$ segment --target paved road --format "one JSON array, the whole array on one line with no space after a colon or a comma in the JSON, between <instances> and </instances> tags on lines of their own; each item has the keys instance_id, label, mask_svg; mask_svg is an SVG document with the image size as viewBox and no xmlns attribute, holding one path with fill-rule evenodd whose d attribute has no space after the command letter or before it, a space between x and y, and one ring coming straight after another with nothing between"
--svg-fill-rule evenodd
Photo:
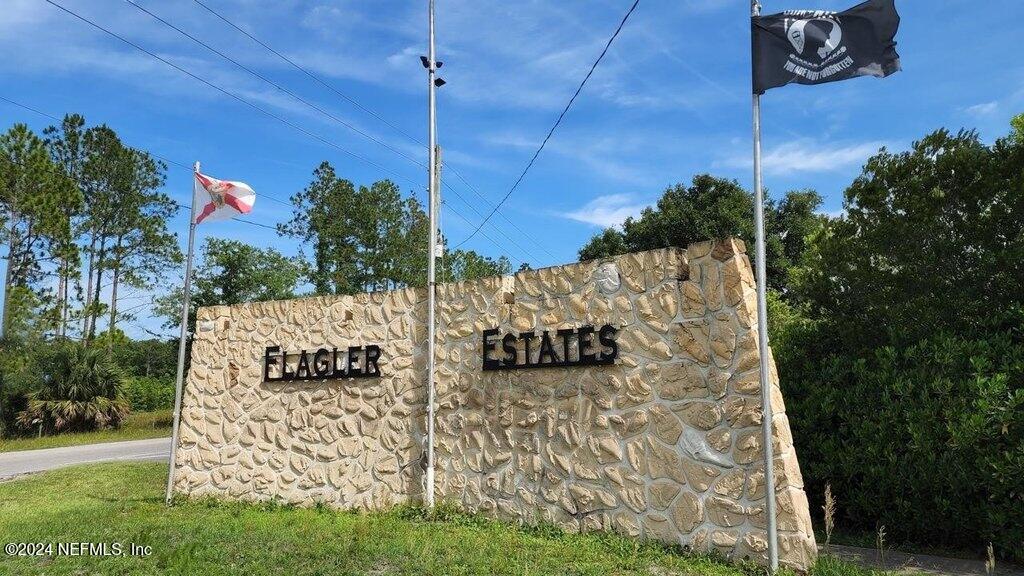
<instances>
[{"instance_id":1,"label":"paved road","mask_svg":"<svg viewBox=\"0 0 1024 576\"><path fill-rule=\"evenodd\" d=\"M166 460L169 456L170 438L158 438L153 439L104 443L65 447L0 453L0 479L77 464L125 460Z\"/></svg>"}]
</instances>

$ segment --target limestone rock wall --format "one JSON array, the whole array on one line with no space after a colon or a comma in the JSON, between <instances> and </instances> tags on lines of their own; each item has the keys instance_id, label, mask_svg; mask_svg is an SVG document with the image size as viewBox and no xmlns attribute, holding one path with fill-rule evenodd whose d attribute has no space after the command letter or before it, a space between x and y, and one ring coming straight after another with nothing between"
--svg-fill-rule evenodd
<instances>
[{"instance_id":1,"label":"limestone rock wall","mask_svg":"<svg viewBox=\"0 0 1024 576\"><path fill-rule=\"evenodd\" d=\"M570 531L609 530L766 562L766 549L756 303L751 267L741 241L732 241L647 252L438 287L436 496L509 520L552 522ZM274 497L302 504L322 502L341 507L377 508L401 501L421 501L425 434L425 293L416 289L351 297L318 298L201 309L185 399L175 484L179 492L263 499ZM605 324L616 326L619 356L614 365L483 372L481 331L492 328L514 333ZM808 569L816 553L807 502L772 361L775 462L781 562L797 569ZM266 345L280 344L290 350L352 344L381 343L381 379L263 384L262 357Z\"/></svg>"},{"instance_id":2,"label":"limestone rock wall","mask_svg":"<svg viewBox=\"0 0 1024 576\"><path fill-rule=\"evenodd\" d=\"M419 498L424 481L420 462L425 434L426 308L422 291L408 290L338 297L323 297L200 308L183 402L176 461L175 491L193 495L219 495L258 500L277 499L300 505L324 504L347 508L379 508ZM263 358L266 346L282 345L288 351L368 344L381 344L380 378L264 383Z\"/></svg>"}]
</instances>

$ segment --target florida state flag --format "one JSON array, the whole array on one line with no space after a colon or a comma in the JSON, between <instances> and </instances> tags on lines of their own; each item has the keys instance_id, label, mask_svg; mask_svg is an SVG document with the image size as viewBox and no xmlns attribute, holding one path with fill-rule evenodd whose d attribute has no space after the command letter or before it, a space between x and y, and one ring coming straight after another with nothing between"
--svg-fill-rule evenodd
<instances>
[{"instance_id":1,"label":"florida state flag","mask_svg":"<svg viewBox=\"0 0 1024 576\"><path fill-rule=\"evenodd\" d=\"M255 193L251 187L244 183L233 181L223 181L195 172L194 201L196 208L196 224L213 221L225 220L251 212L255 201Z\"/></svg>"},{"instance_id":2,"label":"florida state flag","mask_svg":"<svg viewBox=\"0 0 1024 576\"><path fill-rule=\"evenodd\" d=\"M893 0L869 0L847 10L839 12L798 10L763 16L752 17L753 87L755 94L762 94L768 89L794 82L802 84L818 84L863 76L885 77L900 70L900 60L895 48L895 39L900 19Z\"/></svg>"}]
</instances>

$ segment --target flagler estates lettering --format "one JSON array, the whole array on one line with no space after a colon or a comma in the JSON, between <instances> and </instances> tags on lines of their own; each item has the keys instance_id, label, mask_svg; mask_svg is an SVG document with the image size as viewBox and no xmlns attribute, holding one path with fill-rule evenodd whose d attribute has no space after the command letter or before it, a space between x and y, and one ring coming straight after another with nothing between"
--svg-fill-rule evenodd
<instances>
[{"instance_id":1,"label":"flagler estates lettering","mask_svg":"<svg viewBox=\"0 0 1024 576\"><path fill-rule=\"evenodd\" d=\"M372 378L381 376L378 362L381 354L380 347L375 345L353 346L343 349L335 347L331 349L321 348L315 351L302 350L297 353L283 352L281 346L270 346L265 349L264 362L264 382L321 380L345 378ZM289 362L288 358L296 358L293 362Z\"/></svg>"},{"instance_id":2,"label":"flagler estates lettering","mask_svg":"<svg viewBox=\"0 0 1024 576\"><path fill-rule=\"evenodd\" d=\"M482 363L484 371L603 365L613 364L618 355L618 348L615 336L618 330L610 325L605 325L595 332L595 326L587 325L582 327L555 330L553 338L550 331L546 330L539 333L532 331L517 334L510 332L501 337L498 329L483 330ZM503 357L495 357L499 343Z\"/></svg>"}]
</instances>

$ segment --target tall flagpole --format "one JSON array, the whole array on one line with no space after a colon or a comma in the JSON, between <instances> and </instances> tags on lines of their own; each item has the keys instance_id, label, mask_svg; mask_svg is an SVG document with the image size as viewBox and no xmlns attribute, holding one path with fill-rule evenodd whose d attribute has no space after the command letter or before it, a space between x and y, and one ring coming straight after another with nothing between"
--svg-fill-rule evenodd
<instances>
[{"instance_id":1,"label":"tall flagpole","mask_svg":"<svg viewBox=\"0 0 1024 576\"><path fill-rule=\"evenodd\" d=\"M434 506L434 471L435 467L434 448L435 388L434 376L435 368L435 264L437 240L436 203L437 196L436 183L436 115L435 84L436 68L434 38L434 0L429 0L429 42L427 62L428 75L429 169L428 188L429 192L428 207L429 217L428 280L427 378L428 395L427 402L427 457L426 480L426 505L431 508Z\"/></svg>"},{"instance_id":2,"label":"tall flagpole","mask_svg":"<svg viewBox=\"0 0 1024 576\"><path fill-rule=\"evenodd\" d=\"M773 460L771 385L769 373L768 339L766 301L766 261L764 219L764 206L761 158L761 124L760 95L755 92L752 96L753 128L753 141L756 245L755 249L759 354L759 374L763 412L762 421L766 509L769 564L772 574L778 570L778 552L774 469ZM760 15L761 6L759 0L751 0L751 16L756 17Z\"/></svg>"},{"instance_id":3,"label":"tall flagpole","mask_svg":"<svg viewBox=\"0 0 1024 576\"><path fill-rule=\"evenodd\" d=\"M197 160L194 165L193 185L190 215L188 245L184 280L182 310L180 324L176 385L171 447L170 448L169 469L165 499L166 504L171 504L173 484L179 433L179 426L182 398L187 330L187 324L190 301L190 291L192 267L193 263L196 210L195 199L195 176L200 170L200 164Z\"/></svg>"}]
</instances>

